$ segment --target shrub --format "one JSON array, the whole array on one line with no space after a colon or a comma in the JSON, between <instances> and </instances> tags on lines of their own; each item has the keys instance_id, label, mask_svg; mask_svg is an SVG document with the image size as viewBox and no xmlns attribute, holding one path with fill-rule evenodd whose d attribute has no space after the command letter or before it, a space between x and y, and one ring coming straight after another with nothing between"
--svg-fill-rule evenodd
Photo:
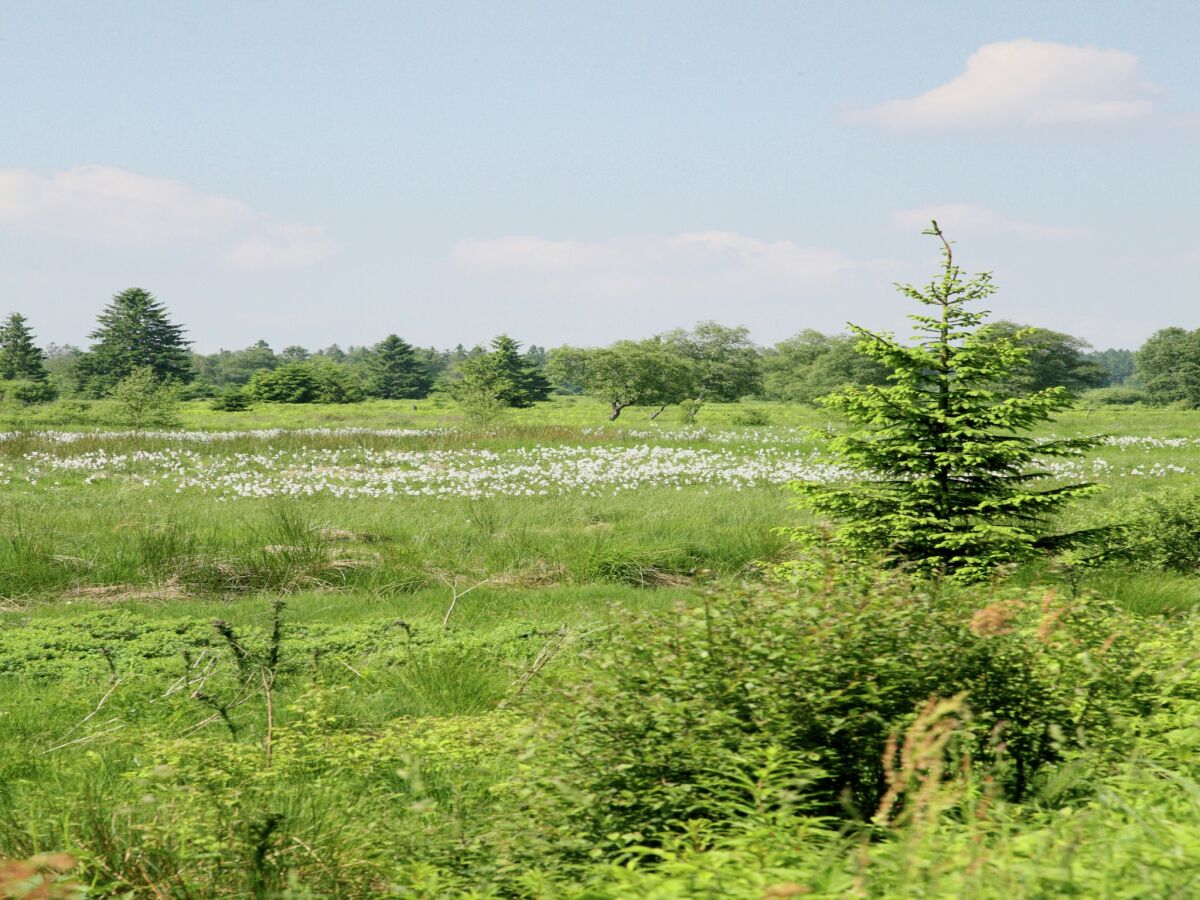
<instances>
[{"instance_id":1,"label":"shrub","mask_svg":"<svg viewBox=\"0 0 1200 900\"><path fill-rule=\"evenodd\" d=\"M1148 402L1149 398L1144 391L1134 388L1119 386L1111 386L1088 391L1081 395L1081 403L1085 406L1091 405L1112 406L1128 406Z\"/></svg>"},{"instance_id":2,"label":"shrub","mask_svg":"<svg viewBox=\"0 0 1200 900\"><path fill-rule=\"evenodd\" d=\"M150 427L170 427L178 424L178 397L175 385L160 381L151 367L139 367L116 385L111 395L116 403L113 423L138 429Z\"/></svg>"},{"instance_id":3,"label":"shrub","mask_svg":"<svg viewBox=\"0 0 1200 900\"><path fill-rule=\"evenodd\" d=\"M1063 603L1051 596L1018 597L975 608L965 598L934 600L897 575L891 581L789 590L769 586L733 593L713 593L665 618L646 618L598 651L587 679L567 690L566 702L549 705L545 731L553 742L543 758L547 770L574 790L566 816L594 842L603 845L614 835L664 835L690 819L716 819L720 784L771 757L785 759L820 813L869 819L876 811L887 787L883 757L889 737L909 723L930 698L965 694L970 713L963 731L971 758L990 768L1003 794L1015 800L1029 794L1041 769L1086 740L1093 748L1118 739L1112 725L1119 714L1142 707L1149 676L1138 674L1132 639L1126 638L1114 609L1094 599Z\"/></svg>"},{"instance_id":4,"label":"shrub","mask_svg":"<svg viewBox=\"0 0 1200 900\"><path fill-rule=\"evenodd\" d=\"M738 426L753 427L765 427L771 425L772 421L770 417L764 410L751 408L735 412L731 417L731 424Z\"/></svg>"},{"instance_id":5,"label":"shrub","mask_svg":"<svg viewBox=\"0 0 1200 900\"><path fill-rule=\"evenodd\" d=\"M45 381L14 380L0 383L0 395L5 399L27 406L51 401L55 399L57 392L53 385Z\"/></svg>"},{"instance_id":6,"label":"shrub","mask_svg":"<svg viewBox=\"0 0 1200 900\"><path fill-rule=\"evenodd\" d=\"M1139 498L1135 506L1133 517L1120 531L1122 543L1120 554L1136 565L1153 567L1189 575L1200 572L1200 488L1167 490Z\"/></svg>"},{"instance_id":7,"label":"shrub","mask_svg":"<svg viewBox=\"0 0 1200 900\"><path fill-rule=\"evenodd\" d=\"M289 363L272 370L261 370L253 375L245 391L252 400L267 402L290 403L353 403L362 401L365 395L354 375L346 369L326 360L311 360Z\"/></svg>"},{"instance_id":8,"label":"shrub","mask_svg":"<svg viewBox=\"0 0 1200 900\"><path fill-rule=\"evenodd\" d=\"M252 401L245 391L235 388L224 392L213 399L210 404L210 408L216 411L233 412L245 411L251 408Z\"/></svg>"}]
</instances>

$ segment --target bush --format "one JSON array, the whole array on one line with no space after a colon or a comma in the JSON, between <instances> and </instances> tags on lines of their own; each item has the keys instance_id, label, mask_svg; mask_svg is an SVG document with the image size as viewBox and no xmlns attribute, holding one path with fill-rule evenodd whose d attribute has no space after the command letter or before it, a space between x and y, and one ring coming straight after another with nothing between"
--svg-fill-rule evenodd
<instances>
[{"instance_id":1,"label":"bush","mask_svg":"<svg viewBox=\"0 0 1200 900\"><path fill-rule=\"evenodd\" d=\"M210 402L210 408L216 411L233 412L245 411L251 408L253 402L244 390L234 388L218 395Z\"/></svg>"},{"instance_id":2,"label":"bush","mask_svg":"<svg viewBox=\"0 0 1200 900\"><path fill-rule=\"evenodd\" d=\"M18 403L23 406L27 406L51 401L55 399L57 392L53 385L45 381L14 380L0 383L0 397Z\"/></svg>"},{"instance_id":3,"label":"bush","mask_svg":"<svg viewBox=\"0 0 1200 900\"><path fill-rule=\"evenodd\" d=\"M772 758L784 760L818 813L866 820L876 813L886 789L885 749L890 736L906 726L931 697L967 696L966 753L989 771L1006 797L1016 800L1030 793L1041 770L1071 748L1119 740L1112 726L1119 715L1145 706L1150 677L1138 674L1132 639L1126 638L1115 609L1094 600L1061 603L1052 595L970 604L970 598L935 600L898 576L889 583L800 588L763 587L730 594L713 593L668 617L643 619L598 652L589 678L547 709L545 769L575 791L563 814L600 846L620 835L664 835L678 830L686 820L718 819L721 785Z\"/></svg>"},{"instance_id":4,"label":"bush","mask_svg":"<svg viewBox=\"0 0 1200 900\"><path fill-rule=\"evenodd\" d=\"M153 369L147 366L138 368L116 385L110 395L116 404L113 423L137 429L152 427L171 427L178 424L178 394L175 384L159 381Z\"/></svg>"},{"instance_id":5,"label":"bush","mask_svg":"<svg viewBox=\"0 0 1200 900\"><path fill-rule=\"evenodd\" d=\"M1132 520L1119 529L1118 536L1121 546L1118 554L1134 565L1156 568L1189 575L1200 573L1200 488L1170 490L1139 498L1134 507Z\"/></svg>"},{"instance_id":6,"label":"bush","mask_svg":"<svg viewBox=\"0 0 1200 900\"><path fill-rule=\"evenodd\" d=\"M1080 398L1080 404L1084 406L1092 405L1111 406L1128 406L1148 402L1149 398L1144 391L1134 388L1119 386L1113 386L1094 389L1083 393Z\"/></svg>"},{"instance_id":7,"label":"bush","mask_svg":"<svg viewBox=\"0 0 1200 900\"><path fill-rule=\"evenodd\" d=\"M730 420L732 424L736 426L757 427L764 427L769 426L773 423L770 417L764 410L753 408L743 410L739 410L732 415Z\"/></svg>"},{"instance_id":8,"label":"bush","mask_svg":"<svg viewBox=\"0 0 1200 900\"><path fill-rule=\"evenodd\" d=\"M267 402L290 403L354 403L362 401L365 395L355 376L346 369L326 360L311 360L286 364L273 370L261 370L255 373L246 388L247 395L253 400Z\"/></svg>"}]
</instances>

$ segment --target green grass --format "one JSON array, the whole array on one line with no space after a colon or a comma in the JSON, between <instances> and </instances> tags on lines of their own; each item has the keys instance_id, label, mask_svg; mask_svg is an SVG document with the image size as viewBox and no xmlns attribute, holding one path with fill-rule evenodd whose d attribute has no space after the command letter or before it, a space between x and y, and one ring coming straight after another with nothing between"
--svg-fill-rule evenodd
<instances>
[{"instance_id":1,"label":"green grass","mask_svg":"<svg viewBox=\"0 0 1200 900\"><path fill-rule=\"evenodd\" d=\"M542 496L341 498L329 495L233 499L176 486L130 454L176 448L202 460L270 452L491 451L502 455L537 446L609 449L653 445L750 455L758 446L804 455L817 447L804 430L827 424L822 411L771 403L748 404L773 424L748 429L732 424L748 405L705 406L697 423L708 435L684 429L672 410L651 424L645 410L628 410L613 427L600 403L558 397L484 432L458 431L462 416L450 405L374 402L341 407L261 406L246 413L215 413L199 402L184 406L184 426L209 431L279 428L453 429L425 436L279 434L198 445L166 436L88 437L68 445L47 441L37 429L103 430L105 403L8 410L5 427L32 432L0 444L0 570L0 858L60 849L77 854L95 895L242 896L370 896L402 887L411 896L461 896L470 886L453 874L471 870L535 896L571 896L562 885L539 892L534 873L504 872L506 848L476 844L467 835L519 792L524 736L553 684L583 678L592 648L619 637L630 616L669 612L698 589L758 578L756 562L785 560L790 549L774 529L793 520L785 491L768 485L639 486L636 490ZM1072 526L1119 516L1146 492L1195 485L1200 474L1200 447L1144 444L1095 451L1115 467L1108 491L1068 514ZM1025 579L1093 590L1148 621L1184 622L1200 600L1200 580L1124 565L1066 579L1050 569L1024 573ZM1160 438L1191 438L1200 415L1177 410L1070 411L1054 427L1059 434L1105 433ZM763 896L763 884L719 893L627 881L629 873L597 868L591 896ZM261 680L276 598L286 600L271 714L275 758L263 764L268 720ZM100 451L128 458L91 470L54 470L26 455L65 460ZM880 885L947 875L906 874L879 850ZM1048 841L1067 826L1042 823L1028 832L1030 842ZM243 664L212 621L224 621L251 661ZM1178 827L1200 828L1193 810L1173 811ZM1182 465L1185 474L1146 475L1155 465ZM1011 896L1037 895L997 876ZM1017 812L1004 828L1025 829Z\"/></svg>"}]
</instances>

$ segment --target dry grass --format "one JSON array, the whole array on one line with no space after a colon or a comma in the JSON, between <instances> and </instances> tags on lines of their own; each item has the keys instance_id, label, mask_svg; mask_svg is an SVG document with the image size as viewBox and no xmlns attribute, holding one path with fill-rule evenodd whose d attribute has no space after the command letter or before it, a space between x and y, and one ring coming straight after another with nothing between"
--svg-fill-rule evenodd
<instances>
[{"instance_id":1,"label":"dry grass","mask_svg":"<svg viewBox=\"0 0 1200 900\"><path fill-rule=\"evenodd\" d=\"M161 602L186 599L191 596L176 578L170 578L165 583L146 585L123 584L103 585L83 585L72 588L61 595L66 599L77 599L103 603L116 603L136 601L143 602Z\"/></svg>"}]
</instances>

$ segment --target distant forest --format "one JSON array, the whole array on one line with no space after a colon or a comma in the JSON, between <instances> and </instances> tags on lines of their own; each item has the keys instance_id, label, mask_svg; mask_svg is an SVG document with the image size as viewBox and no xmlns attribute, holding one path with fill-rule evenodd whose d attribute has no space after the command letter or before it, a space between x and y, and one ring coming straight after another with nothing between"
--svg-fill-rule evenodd
<instances>
[{"instance_id":1,"label":"distant forest","mask_svg":"<svg viewBox=\"0 0 1200 900\"><path fill-rule=\"evenodd\" d=\"M166 306L147 291L134 287L115 296L99 315L88 349L51 343L40 348L23 315L12 313L0 327L0 388L8 400L31 404L59 397L100 398L137 370L175 387L181 399L211 398L233 410L255 402L356 402L368 398L421 399L440 392L457 397L486 396L504 406L524 407L555 394L590 394L608 403L614 420L625 407L734 401L749 397L810 404L845 385L881 383L886 374L879 364L856 351L856 338L804 330L771 346L755 345L746 328L703 322L640 340L619 341L606 347L527 347L511 336L499 335L487 346L415 347L394 333L371 345L311 349L294 345L275 350L265 339L242 349L195 354L182 326L174 323ZM1081 337L1001 320L993 324L991 333L1016 336L1028 356L1006 388L1018 395L1057 386L1105 404L1149 403L1200 406L1200 329L1164 328L1139 348L1095 350Z\"/></svg>"}]
</instances>

